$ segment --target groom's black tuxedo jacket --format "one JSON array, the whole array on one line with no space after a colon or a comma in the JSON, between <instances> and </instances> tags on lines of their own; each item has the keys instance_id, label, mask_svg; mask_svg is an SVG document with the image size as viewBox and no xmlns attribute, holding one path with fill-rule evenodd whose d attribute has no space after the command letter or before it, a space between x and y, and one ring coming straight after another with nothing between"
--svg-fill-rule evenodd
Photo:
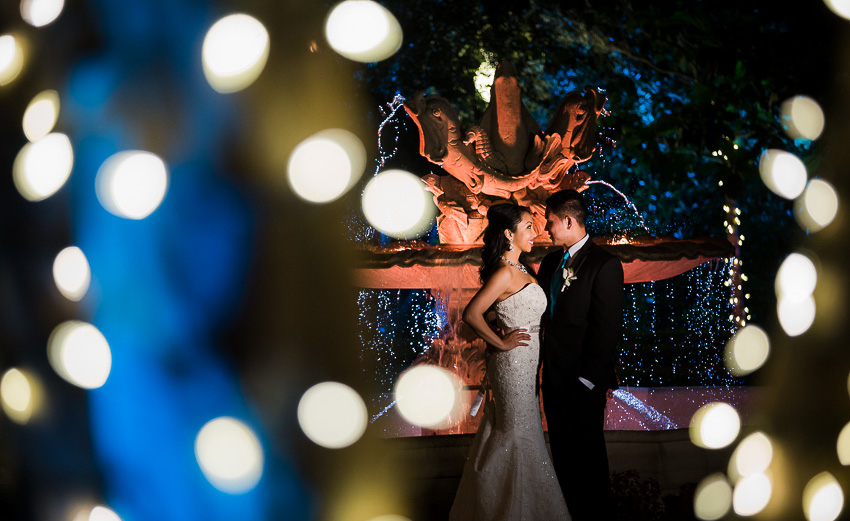
<instances>
[{"instance_id":1,"label":"groom's black tuxedo jacket","mask_svg":"<svg viewBox=\"0 0 850 521\"><path fill-rule=\"evenodd\" d=\"M587 379L598 388L617 389L618 342L621 338L624 278L622 265L618 258L610 254L590 240L574 255L571 263L576 279L557 296L554 313L550 319L548 306L543 318L544 338L542 347L543 377L543 388L557 393L559 389L566 389L580 377ZM550 281L563 256L563 250L548 254L539 266L538 280L549 298Z\"/></svg>"}]
</instances>

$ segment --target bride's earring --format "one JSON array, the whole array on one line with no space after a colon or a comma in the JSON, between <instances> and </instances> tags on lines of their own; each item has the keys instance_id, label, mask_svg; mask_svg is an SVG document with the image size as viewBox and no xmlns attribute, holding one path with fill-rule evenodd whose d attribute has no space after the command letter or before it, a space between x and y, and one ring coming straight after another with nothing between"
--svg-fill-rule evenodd
<instances>
[{"instance_id":1,"label":"bride's earring","mask_svg":"<svg viewBox=\"0 0 850 521\"><path fill-rule=\"evenodd\" d=\"M511 239L511 243L510 241L508 251L513 251L514 249L513 242Z\"/></svg>"}]
</instances>

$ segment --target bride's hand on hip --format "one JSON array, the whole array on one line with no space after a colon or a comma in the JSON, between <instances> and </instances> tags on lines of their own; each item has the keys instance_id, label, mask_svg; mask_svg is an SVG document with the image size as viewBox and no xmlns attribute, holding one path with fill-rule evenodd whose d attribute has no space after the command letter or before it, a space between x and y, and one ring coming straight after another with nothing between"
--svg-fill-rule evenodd
<instances>
[{"instance_id":1,"label":"bride's hand on hip","mask_svg":"<svg viewBox=\"0 0 850 521\"><path fill-rule=\"evenodd\" d=\"M516 329L509 332L502 337L502 341L505 345L504 351L511 350L517 347L528 345L528 341L532 338L526 329Z\"/></svg>"}]
</instances>

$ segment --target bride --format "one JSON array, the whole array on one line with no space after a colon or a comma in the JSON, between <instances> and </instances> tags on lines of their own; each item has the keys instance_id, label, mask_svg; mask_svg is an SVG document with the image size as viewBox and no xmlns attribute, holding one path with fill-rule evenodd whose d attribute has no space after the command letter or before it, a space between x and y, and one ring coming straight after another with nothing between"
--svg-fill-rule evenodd
<instances>
[{"instance_id":1,"label":"bride","mask_svg":"<svg viewBox=\"0 0 850 521\"><path fill-rule=\"evenodd\" d=\"M486 373L492 397L485 406L484 415L470 451L450 515L450 521L539 520L570 520L569 514L544 442L537 388L539 349L539 322L547 304L545 292L536 282L531 269L520 260L520 254L531 250L535 234L529 209L513 204L493 205L488 211L480 273L483 285L464 310L463 319L489 346ZM499 336L488 325L484 316L490 310L494 311L498 327L506 334Z\"/></svg>"}]
</instances>

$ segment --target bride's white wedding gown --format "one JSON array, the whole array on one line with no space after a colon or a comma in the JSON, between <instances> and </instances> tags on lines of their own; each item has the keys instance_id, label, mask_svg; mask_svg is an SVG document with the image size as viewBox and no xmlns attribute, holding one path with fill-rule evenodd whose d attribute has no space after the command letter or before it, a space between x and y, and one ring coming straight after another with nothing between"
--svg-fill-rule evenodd
<instances>
[{"instance_id":1,"label":"bride's white wedding gown","mask_svg":"<svg viewBox=\"0 0 850 521\"><path fill-rule=\"evenodd\" d=\"M519 328L529 329L532 339L525 345L506 352L494 352L487 360L487 374L493 397L485 407L484 414L470 451L450 515L450 521L504 521L571 520L545 444L536 387L539 355L539 323L547 304L546 294L538 284L530 283L517 292L493 306L497 316L498 325L507 331Z\"/></svg>"}]
</instances>

